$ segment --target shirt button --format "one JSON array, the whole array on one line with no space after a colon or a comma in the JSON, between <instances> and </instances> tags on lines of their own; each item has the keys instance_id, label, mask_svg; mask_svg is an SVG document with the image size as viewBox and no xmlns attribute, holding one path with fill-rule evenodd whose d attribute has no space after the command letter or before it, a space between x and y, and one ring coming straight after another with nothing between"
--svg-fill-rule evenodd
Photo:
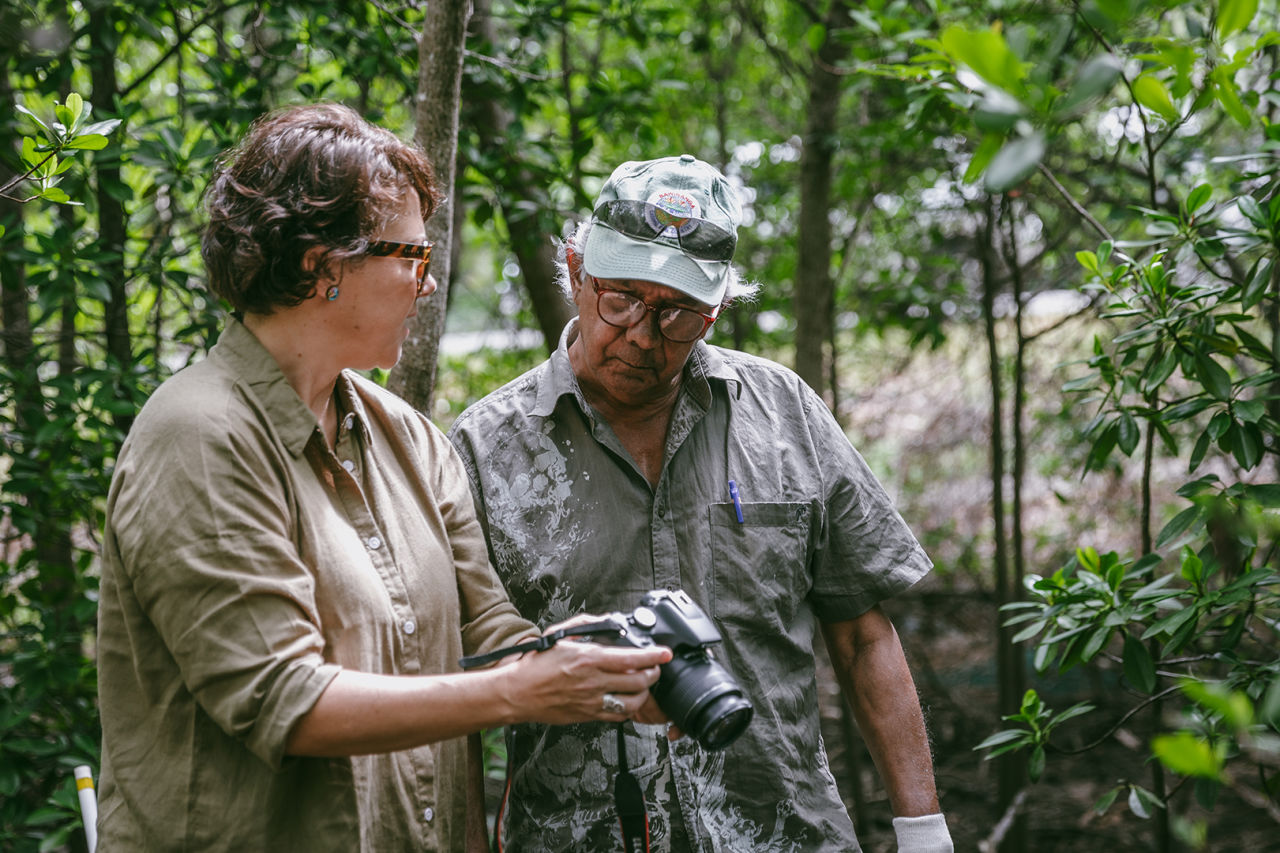
<instances>
[{"instance_id":1,"label":"shirt button","mask_svg":"<svg viewBox=\"0 0 1280 853\"><path fill-rule=\"evenodd\" d=\"M423 812L423 817L425 821L429 822L433 820L434 816L434 810L430 807L426 807Z\"/></svg>"},{"instance_id":2,"label":"shirt button","mask_svg":"<svg viewBox=\"0 0 1280 853\"><path fill-rule=\"evenodd\" d=\"M350 430L353 426L354 422L354 414L349 413L345 416L344 423L344 429Z\"/></svg>"},{"instance_id":3,"label":"shirt button","mask_svg":"<svg viewBox=\"0 0 1280 853\"><path fill-rule=\"evenodd\" d=\"M353 472L355 467L354 460L343 460L341 464L344 469L349 472Z\"/></svg>"},{"instance_id":4,"label":"shirt button","mask_svg":"<svg viewBox=\"0 0 1280 853\"><path fill-rule=\"evenodd\" d=\"M660 505L657 511L659 518L665 518L666 513L666 509L665 505Z\"/></svg>"},{"instance_id":5,"label":"shirt button","mask_svg":"<svg viewBox=\"0 0 1280 853\"><path fill-rule=\"evenodd\" d=\"M414 620L407 620L402 624L402 628L405 634L412 635L416 630L416 624Z\"/></svg>"},{"instance_id":6,"label":"shirt button","mask_svg":"<svg viewBox=\"0 0 1280 853\"><path fill-rule=\"evenodd\" d=\"M376 536L372 536L367 539L366 544L370 550L378 550L381 546L381 540Z\"/></svg>"}]
</instances>

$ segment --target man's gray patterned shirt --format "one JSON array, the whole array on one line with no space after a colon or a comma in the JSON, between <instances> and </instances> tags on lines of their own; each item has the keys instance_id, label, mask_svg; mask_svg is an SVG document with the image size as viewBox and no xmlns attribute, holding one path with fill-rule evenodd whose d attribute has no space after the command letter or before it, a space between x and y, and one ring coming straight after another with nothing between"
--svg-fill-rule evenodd
<instances>
[{"instance_id":1,"label":"man's gray patterned shirt","mask_svg":"<svg viewBox=\"0 0 1280 853\"><path fill-rule=\"evenodd\" d=\"M714 653L750 695L756 713L745 734L724 751L707 752L688 736L669 746L662 726L626 725L628 762L646 792L653 851L855 851L859 848L822 747L813 643L818 622L850 620L923 578L932 565L880 485L819 398L793 372L766 360L700 343L693 349L670 423L660 480L652 488L609 427L585 401L567 358L576 320L550 359L467 409L449 432L466 465L495 567L520 613L544 627L580 612L631 611L649 590L682 588L713 618L725 641ZM509 786L499 829L505 851L607 851L623 849L612 794L618 764L613 725L585 724L572 726L517 725L508 731ZM739 488L742 522L729 495L730 479Z\"/></svg>"}]
</instances>

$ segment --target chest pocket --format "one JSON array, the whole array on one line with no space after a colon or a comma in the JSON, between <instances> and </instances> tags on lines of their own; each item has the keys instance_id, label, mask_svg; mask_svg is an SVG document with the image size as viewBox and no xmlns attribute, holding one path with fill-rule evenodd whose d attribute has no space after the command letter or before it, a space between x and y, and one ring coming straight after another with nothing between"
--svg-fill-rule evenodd
<instances>
[{"instance_id":1,"label":"chest pocket","mask_svg":"<svg viewBox=\"0 0 1280 853\"><path fill-rule=\"evenodd\" d=\"M743 522L739 522L733 503L712 504L709 508L713 569L712 607L716 618L729 623L750 624L755 631L770 626L783 630L791 622L798 604L807 596L812 583L807 570L810 554L812 505L801 502L775 503L744 503L742 507Z\"/></svg>"}]
</instances>

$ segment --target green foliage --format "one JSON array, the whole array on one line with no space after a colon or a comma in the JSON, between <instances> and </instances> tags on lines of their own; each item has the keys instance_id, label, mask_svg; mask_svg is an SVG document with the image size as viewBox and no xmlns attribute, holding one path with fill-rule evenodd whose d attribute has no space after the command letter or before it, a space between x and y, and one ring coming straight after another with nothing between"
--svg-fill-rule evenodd
<instances>
[{"instance_id":1,"label":"green foliage","mask_svg":"<svg viewBox=\"0 0 1280 853\"><path fill-rule=\"evenodd\" d=\"M1008 729L996 733L976 746L975 750L991 750L987 756L987 760L1008 752L1030 748L1031 752L1028 761L1028 775L1033 783L1039 781L1046 767L1046 748L1053 730L1070 719L1090 712L1095 707L1087 703L1079 703L1057 714L1052 713L1044 704L1035 690L1027 690L1017 714L1002 716L1004 720L1021 724L1025 727Z\"/></svg>"},{"instance_id":2,"label":"green foliage","mask_svg":"<svg viewBox=\"0 0 1280 853\"><path fill-rule=\"evenodd\" d=\"M1263 104L1277 100L1272 64L1280 36L1259 22L1259 2L1044 5L1041 14L989 23L958 19L921 44L911 63L929 74L928 96L947 106L971 140L964 179L1009 199L1046 192L1058 196L1094 235L1075 255L1087 293L1108 327L1063 389L1089 411L1083 472L1118 472L1135 459L1147 486L1161 457L1179 459L1191 480L1176 491L1185 503L1154 537L1149 529L1161 506L1144 506L1137 559L1083 545L1052 575L1027 577L1027 600L1007 606L1005 624L1018 629L1013 642L1033 641L1036 670L1063 672L1079 666L1119 666L1138 706L1184 695L1189 723L1151 737L1151 754L1172 772L1211 784L1245 785L1244 778L1261 779L1251 803L1272 796L1274 719L1263 713L1277 685L1279 512L1280 392L1277 257L1280 253L1279 127ZM997 752L1029 748L1033 779L1043 767L1047 709L1025 705L1016 726L983 743ZM1143 818L1165 804L1163 795L1126 782L1102 808L1127 788L1131 810ZM1231 154L1219 157L1212 131L1237 133ZM1098 141L1108 126L1119 128L1110 147ZM1129 176L1111 168L1125 162Z\"/></svg>"},{"instance_id":3,"label":"green foliage","mask_svg":"<svg viewBox=\"0 0 1280 853\"><path fill-rule=\"evenodd\" d=\"M43 120L26 105L16 104L15 109L30 119L37 127L42 138L27 136L21 137L21 160L23 169L0 186L0 195L20 203L42 200L68 204L83 204L74 200L58 185L73 163L72 159L59 157L68 152L101 150L108 145L107 135L119 127L120 119L87 123L93 107L74 91L63 102L52 105L55 118ZM10 194L22 189L25 184L31 184L31 194L16 197Z\"/></svg>"}]
</instances>

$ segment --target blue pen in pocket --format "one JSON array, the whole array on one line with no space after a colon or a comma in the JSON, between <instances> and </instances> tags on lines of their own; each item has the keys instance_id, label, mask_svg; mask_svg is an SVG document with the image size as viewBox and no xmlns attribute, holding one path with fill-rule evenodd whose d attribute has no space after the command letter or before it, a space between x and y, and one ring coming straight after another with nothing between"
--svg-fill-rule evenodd
<instances>
[{"instance_id":1,"label":"blue pen in pocket","mask_svg":"<svg viewBox=\"0 0 1280 853\"><path fill-rule=\"evenodd\" d=\"M738 488L735 480L731 479L728 482L729 493L733 503L736 517L739 524L744 523L744 519L740 497Z\"/></svg>"}]
</instances>

